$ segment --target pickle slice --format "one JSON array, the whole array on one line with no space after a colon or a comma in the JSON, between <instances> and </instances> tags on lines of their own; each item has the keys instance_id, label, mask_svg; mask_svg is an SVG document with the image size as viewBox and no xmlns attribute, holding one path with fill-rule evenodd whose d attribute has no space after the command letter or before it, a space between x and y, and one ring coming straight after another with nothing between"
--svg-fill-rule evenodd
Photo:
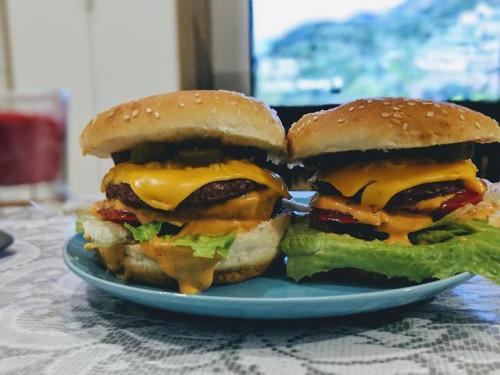
<instances>
[{"instance_id":1,"label":"pickle slice","mask_svg":"<svg viewBox=\"0 0 500 375\"><path fill-rule=\"evenodd\" d=\"M193 149L188 149L180 150L175 157L175 160L180 163L186 165L195 166L205 166L213 163L217 163L222 161L222 153L219 148L201 149L195 148Z\"/></svg>"},{"instance_id":2,"label":"pickle slice","mask_svg":"<svg viewBox=\"0 0 500 375\"><path fill-rule=\"evenodd\" d=\"M172 157L172 151L168 149L164 143L147 143L136 147L131 150L130 160L132 163L136 163L140 164L145 163L152 161L164 161Z\"/></svg>"},{"instance_id":3,"label":"pickle slice","mask_svg":"<svg viewBox=\"0 0 500 375\"><path fill-rule=\"evenodd\" d=\"M195 166L203 166L222 161L223 158L221 149L217 148L202 148L194 147L181 149L176 145L170 145L163 143L147 143L133 148L130 152L130 162L134 163L141 164L153 161L158 161L160 162L173 159L175 162L186 165Z\"/></svg>"},{"instance_id":4,"label":"pickle slice","mask_svg":"<svg viewBox=\"0 0 500 375\"><path fill-rule=\"evenodd\" d=\"M115 165L117 165L121 163L126 162L130 160L130 150L126 150L126 151L115 152L111 154L112 159Z\"/></svg>"},{"instance_id":5,"label":"pickle slice","mask_svg":"<svg viewBox=\"0 0 500 375\"><path fill-rule=\"evenodd\" d=\"M422 157L427 158L441 162L451 162L469 159L473 156L474 146L473 142L465 142L463 143L458 143L418 148L400 149L384 151L379 150L357 151L353 151L325 154L314 157L304 160L304 164L306 168L311 169L335 167L342 167L353 163L384 159L405 158Z\"/></svg>"},{"instance_id":6,"label":"pickle slice","mask_svg":"<svg viewBox=\"0 0 500 375\"><path fill-rule=\"evenodd\" d=\"M466 142L462 143L434 146L435 147L422 148L422 155L433 159L439 161L445 162L449 162L470 159L473 155L473 151L474 145L470 142Z\"/></svg>"}]
</instances>

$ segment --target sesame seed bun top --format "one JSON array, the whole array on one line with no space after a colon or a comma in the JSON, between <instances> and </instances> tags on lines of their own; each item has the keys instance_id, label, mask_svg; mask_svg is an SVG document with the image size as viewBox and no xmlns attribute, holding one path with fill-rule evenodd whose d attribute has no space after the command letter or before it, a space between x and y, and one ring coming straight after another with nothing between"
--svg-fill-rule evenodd
<instances>
[{"instance_id":1,"label":"sesame seed bun top","mask_svg":"<svg viewBox=\"0 0 500 375\"><path fill-rule=\"evenodd\" d=\"M446 144L465 142L488 143L500 141L500 129L498 122L487 116L455 104L403 98L382 98L378 99L360 99L329 110L307 114L293 124L288 134L289 150L292 160L302 159L327 153L350 151L383 150L425 147Z\"/></svg>"},{"instance_id":2,"label":"sesame seed bun top","mask_svg":"<svg viewBox=\"0 0 500 375\"><path fill-rule=\"evenodd\" d=\"M239 93L219 90L181 91L152 96L121 104L99 114L87 124L80 137L80 144L83 155L89 154L104 158L109 157L111 153L127 150L146 142L161 142L174 143L203 138L219 139L222 144L232 145L251 146L263 149L279 157L287 154L286 141L284 128L273 110L263 103Z\"/></svg>"}]
</instances>

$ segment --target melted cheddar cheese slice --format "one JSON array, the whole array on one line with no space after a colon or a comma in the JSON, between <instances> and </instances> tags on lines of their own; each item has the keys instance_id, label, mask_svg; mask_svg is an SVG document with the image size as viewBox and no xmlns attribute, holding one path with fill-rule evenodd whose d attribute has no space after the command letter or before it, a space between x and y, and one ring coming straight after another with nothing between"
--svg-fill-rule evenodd
<instances>
[{"instance_id":1,"label":"melted cheddar cheese slice","mask_svg":"<svg viewBox=\"0 0 500 375\"><path fill-rule=\"evenodd\" d=\"M470 189L483 193L485 187L476 177L477 168L470 160L466 160L446 163L438 163L414 159L397 160L381 160L364 163L357 163L344 168L327 170L319 175L319 180L327 182L334 186L344 197L351 197L364 188L361 198L361 204L373 206L379 209L383 208L393 196L402 191L415 186L427 183L460 180Z\"/></svg>"},{"instance_id":2,"label":"melted cheddar cheese slice","mask_svg":"<svg viewBox=\"0 0 500 375\"><path fill-rule=\"evenodd\" d=\"M171 163L163 163L153 162L141 165L130 163L121 163L112 168L104 178L101 188L103 192L108 184L128 183L134 193L143 201L152 207L167 211L172 211L185 199L192 193L208 183L238 179L247 179L266 186L273 192L282 197L289 197L286 186L280 177L251 163L234 160L202 167L186 167Z\"/></svg>"}]
</instances>

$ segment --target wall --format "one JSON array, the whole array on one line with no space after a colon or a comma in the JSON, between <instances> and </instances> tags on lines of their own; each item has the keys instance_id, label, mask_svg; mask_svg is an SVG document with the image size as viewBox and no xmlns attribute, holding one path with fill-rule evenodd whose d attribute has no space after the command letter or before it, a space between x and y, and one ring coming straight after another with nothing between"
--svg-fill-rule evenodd
<instances>
[{"instance_id":1,"label":"wall","mask_svg":"<svg viewBox=\"0 0 500 375\"><path fill-rule=\"evenodd\" d=\"M212 0L212 9L211 16L212 22L213 68L215 88L235 90L250 94L250 64L249 33L249 4L248 0Z\"/></svg>"},{"instance_id":2,"label":"wall","mask_svg":"<svg viewBox=\"0 0 500 375\"><path fill-rule=\"evenodd\" d=\"M175 0L8 0L7 7L13 84L15 89L22 90L67 88L71 95L68 123L68 140L69 182L70 192L74 194L95 193L98 189L100 180L110 165L110 161L102 161L92 157L83 158L79 153L78 137L85 124L97 113L115 104L151 94L179 89L179 66L178 62Z\"/></svg>"}]
</instances>

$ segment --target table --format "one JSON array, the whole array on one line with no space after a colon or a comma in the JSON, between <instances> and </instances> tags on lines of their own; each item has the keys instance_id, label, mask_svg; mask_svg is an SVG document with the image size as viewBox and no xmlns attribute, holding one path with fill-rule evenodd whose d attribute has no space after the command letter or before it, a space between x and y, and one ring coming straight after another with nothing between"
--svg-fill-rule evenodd
<instances>
[{"instance_id":1,"label":"table","mask_svg":"<svg viewBox=\"0 0 500 375\"><path fill-rule=\"evenodd\" d=\"M91 287L69 272L62 260L62 245L73 233L74 219L55 205L0 209L0 229L10 232L17 239L10 249L0 253L0 374L153 374L216 373L255 374L428 374L500 374L500 287L479 276L431 301L407 307L348 317L324 319L287 321L249 321L198 317L160 311L126 302Z\"/></svg>"}]
</instances>

